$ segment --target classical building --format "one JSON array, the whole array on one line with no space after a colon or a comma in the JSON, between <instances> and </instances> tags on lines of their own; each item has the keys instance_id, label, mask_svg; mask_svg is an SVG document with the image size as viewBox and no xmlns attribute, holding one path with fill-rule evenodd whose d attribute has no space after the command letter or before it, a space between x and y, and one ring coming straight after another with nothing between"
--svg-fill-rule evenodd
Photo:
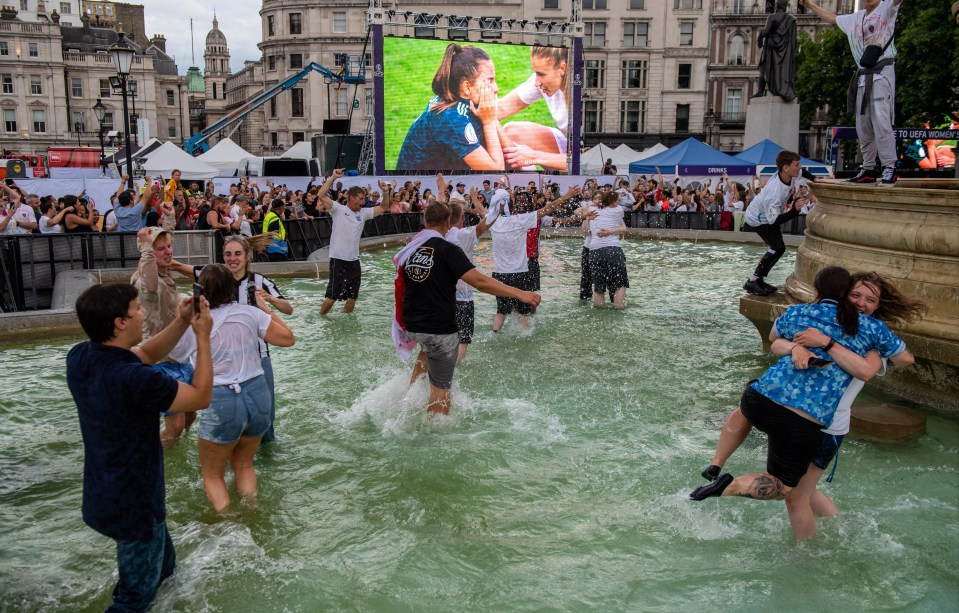
<instances>
[{"instance_id":1,"label":"classical building","mask_svg":"<svg viewBox=\"0 0 959 613\"><path fill-rule=\"evenodd\" d=\"M8 0L9 4L18 11L19 20L30 22L55 20L54 14L58 14L61 25L74 26L79 26L82 13L81 0Z\"/></svg>"},{"instance_id":2,"label":"classical building","mask_svg":"<svg viewBox=\"0 0 959 613\"><path fill-rule=\"evenodd\" d=\"M90 17L92 25L99 27L109 27L126 33L127 38L142 45L146 44L147 38L145 31L144 6L140 5L100 0L82 0L82 13Z\"/></svg>"},{"instance_id":3,"label":"classical building","mask_svg":"<svg viewBox=\"0 0 959 613\"><path fill-rule=\"evenodd\" d=\"M206 124L209 125L223 118L226 113L227 99L227 82L231 74L230 65L230 55L226 37L219 29L215 14L212 23L212 28L207 34L205 42L204 61L205 69L204 73L205 93L204 111Z\"/></svg>"},{"instance_id":4,"label":"classical building","mask_svg":"<svg viewBox=\"0 0 959 613\"><path fill-rule=\"evenodd\" d=\"M713 0L711 6L708 77L706 100L707 113L712 109L714 124L707 131L707 138L712 146L728 152L742 151L745 128L745 116L749 98L757 92L759 75L759 63L762 51L757 45L758 37L765 25L771 7L756 1L736 0ZM825 136L825 121L815 121L812 129L802 134L800 140L803 155L816 157L821 155ZM831 27L810 11L798 14L794 1L788 10L797 17L797 31L812 36L825 27ZM839 13L854 11L853 0L820 0L819 5Z\"/></svg>"}]
</instances>

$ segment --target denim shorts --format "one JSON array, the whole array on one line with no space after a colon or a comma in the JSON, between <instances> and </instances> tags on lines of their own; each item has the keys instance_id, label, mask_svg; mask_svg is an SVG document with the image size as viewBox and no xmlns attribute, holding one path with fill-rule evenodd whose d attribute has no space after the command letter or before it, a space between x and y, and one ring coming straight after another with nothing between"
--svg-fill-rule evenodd
<instances>
[{"instance_id":1,"label":"denim shorts","mask_svg":"<svg viewBox=\"0 0 959 613\"><path fill-rule=\"evenodd\" d=\"M265 377L261 375L241 383L232 385L217 385L213 387L211 406L200 412L200 424L197 437L216 444L232 444L238 442L241 436L262 436L270 427L270 389Z\"/></svg>"},{"instance_id":2,"label":"denim shorts","mask_svg":"<svg viewBox=\"0 0 959 613\"><path fill-rule=\"evenodd\" d=\"M189 362L181 363L162 361L153 365L154 369L170 377L179 382L190 384L194 373L194 368ZM171 416L175 413L168 411L164 411L160 413L164 416Z\"/></svg>"}]
</instances>

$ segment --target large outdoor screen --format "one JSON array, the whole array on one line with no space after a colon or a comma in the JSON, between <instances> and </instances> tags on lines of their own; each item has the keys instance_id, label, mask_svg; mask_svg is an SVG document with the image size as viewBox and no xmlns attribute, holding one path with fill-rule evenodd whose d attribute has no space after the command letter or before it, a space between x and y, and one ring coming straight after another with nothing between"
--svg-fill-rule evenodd
<instances>
[{"instance_id":1,"label":"large outdoor screen","mask_svg":"<svg viewBox=\"0 0 959 613\"><path fill-rule=\"evenodd\" d=\"M383 37L383 129L385 169L389 171L429 172L434 171L470 171L567 170L567 138L570 115L572 68L568 48L463 42Z\"/></svg>"}]
</instances>

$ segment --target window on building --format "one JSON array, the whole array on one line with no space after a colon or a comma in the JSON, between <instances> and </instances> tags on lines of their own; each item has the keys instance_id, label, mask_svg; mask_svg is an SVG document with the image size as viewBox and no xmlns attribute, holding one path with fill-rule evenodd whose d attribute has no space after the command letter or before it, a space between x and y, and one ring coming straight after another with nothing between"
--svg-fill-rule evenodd
<instances>
[{"instance_id":1,"label":"window on building","mask_svg":"<svg viewBox=\"0 0 959 613\"><path fill-rule=\"evenodd\" d=\"M649 39L648 35L649 29L649 23L644 21L627 21L623 23L623 31L624 35L623 44L627 47L645 47L649 46Z\"/></svg>"},{"instance_id":2,"label":"window on building","mask_svg":"<svg viewBox=\"0 0 959 613\"><path fill-rule=\"evenodd\" d=\"M78 78L71 78L70 80L71 96L74 98L82 98L83 94L82 79Z\"/></svg>"},{"instance_id":3,"label":"window on building","mask_svg":"<svg viewBox=\"0 0 959 613\"><path fill-rule=\"evenodd\" d=\"M99 96L102 98L107 98L111 97L112 91L110 84L109 79L99 79Z\"/></svg>"},{"instance_id":4,"label":"window on building","mask_svg":"<svg viewBox=\"0 0 959 613\"><path fill-rule=\"evenodd\" d=\"M267 64L268 70L273 71L277 70L276 69L276 56L271 55L267 57Z\"/></svg>"},{"instance_id":5,"label":"window on building","mask_svg":"<svg viewBox=\"0 0 959 613\"><path fill-rule=\"evenodd\" d=\"M167 123L168 133L168 137L173 138L177 137L177 123L175 118L168 118Z\"/></svg>"},{"instance_id":6,"label":"window on building","mask_svg":"<svg viewBox=\"0 0 959 613\"><path fill-rule=\"evenodd\" d=\"M278 132L271 132L270 134L270 138L271 146L275 148L279 146Z\"/></svg>"},{"instance_id":7,"label":"window on building","mask_svg":"<svg viewBox=\"0 0 959 613\"><path fill-rule=\"evenodd\" d=\"M272 15L267 15L267 36L275 36L275 17Z\"/></svg>"},{"instance_id":8,"label":"window on building","mask_svg":"<svg viewBox=\"0 0 959 613\"><path fill-rule=\"evenodd\" d=\"M349 92L344 88L336 92L335 103L335 116L346 116L349 112Z\"/></svg>"},{"instance_id":9,"label":"window on building","mask_svg":"<svg viewBox=\"0 0 959 613\"><path fill-rule=\"evenodd\" d=\"M46 119L44 110L32 110L33 132L38 133L46 133Z\"/></svg>"},{"instance_id":10,"label":"window on building","mask_svg":"<svg viewBox=\"0 0 959 613\"><path fill-rule=\"evenodd\" d=\"M684 63L680 63L678 66L678 74L677 87L680 89L691 89L692 64Z\"/></svg>"},{"instance_id":11,"label":"window on building","mask_svg":"<svg viewBox=\"0 0 959 613\"><path fill-rule=\"evenodd\" d=\"M603 109L604 103L600 100L588 100L584 102L584 111L583 128L585 133L595 133L603 131Z\"/></svg>"},{"instance_id":12,"label":"window on building","mask_svg":"<svg viewBox=\"0 0 959 613\"><path fill-rule=\"evenodd\" d=\"M30 91L31 95L43 95L42 80L41 76L37 75L30 75Z\"/></svg>"},{"instance_id":13,"label":"window on building","mask_svg":"<svg viewBox=\"0 0 959 613\"><path fill-rule=\"evenodd\" d=\"M674 10L691 10L702 9L703 4L702 0L674 0Z\"/></svg>"},{"instance_id":14,"label":"window on building","mask_svg":"<svg viewBox=\"0 0 959 613\"><path fill-rule=\"evenodd\" d=\"M435 38L435 27L437 20L437 15L421 13L414 16L414 36L418 38Z\"/></svg>"},{"instance_id":15,"label":"window on building","mask_svg":"<svg viewBox=\"0 0 959 613\"><path fill-rule=\"evenodd\" d=\"M733 13L738 14L744 14L746 11L746 0L733 0ZM848 11L842 11L842 9L838 12L850 12Z\"/></svg>"},{"instance_id":16,"label":"window on building","mask_svg":"<svg viewBox=\"0 0 959 613\"><path fill-rule=\"evenodd\" d=\"M559 9L559 0L544 0L543 5L543 9Z\"/></svg>"},{"instance_id":17,"label":"window on building","mask_svg":"<svg viewBox=\"0 0 959 613\"><path fill-rule=\"evenodd\" d=\"M271 98L269 103L270 107L270 118L277 118L277 97Z\"/></svg>"},{"instance_id":18,"label":"window on building","mask_svg":"<svg viewBox=\"0 0 959 613\"><path fill-rule=\"evenodd\" d=\"M72 14L72 6L70 2L60 2L60 14Z\"/></svg>"},{"instance_id":19,"label":"window on building","mask_svg":"<svg viewBox=\"0 0 959 613\"><path fill-rule=\"evenodd\" d=\"M72 118L73 120L71 124L74 132L81 133L85 132L85 119L83 111L75 111L72 113L73 117Z\"/></svg>"},{"instance_id":20,"label":"window on building","mask_svg":"<svg viewBox=\"0 0 959 613\"><path fill-rule=\"evenodd\" d=\"M582 9L591 9L602 10L607 9L607 0L583 0L582 5Z\"/></svg>"},{"instance_id":21,"label":"window on building","mask_svg":"<svg viewBox=\"0 0 959 613\"><path fill-rule=\"evenodd\" d=\"M725 110L725 114L731 118L740 119L742 114L742 98L743 90L740 88L732 88L727 90Z\"/></svg>"},{"instance_id":22,"label":"window on building","mask_svg":"<svg viewBox=\"0 0 959 613\"><path fill-rule=\"evenodd\" d=\"M112 131L114 128L114 118L112 112L105 112L103 120L101 126L104 131Z\"/></svg>"},{"instance_id":23,"label":"window on building","mask_svg":"<svg viewBox=\"0 0 959 613\"><path fill-rule=\"evenodd\" d=\"M740 35L736 34L730 38L728 46L728 64L733 65L744 65L745 61L745 45L744 38Z\"/></svg>"},{"instance_id":24,"label":"window on building","mask_svg":"<svg viewBox=\"0 0 959 613\"><path fill-rule=\"evenodd\" d=\"M2 74L0 77L0 83L2 83L2 94L14 94L13 74Z\"/></svg>"},{"instance_id":25,"label":"window on building","mask_svg":"<svg viewBox=\"0 0 959 613\"><path fill-rule=\"evenodd\" d=\"M588 88L605 88L605 60L587 59L585 63L584 77L585 76L584 86Z\"/></svg>"},{"instance_id":26,"label":"window on building","mask_svg":"<svg viewBox=\"0 0 959 613\"><path fill-rule=\"evenodd\" d=\"M628 8L636 10L645 10L645 0L628 0Z\"/></svg>"},{"instance_id":27,"label":"window on building","mask_svg":"<svg viewBox=\"0 0 959 613\"><path fill-rule=\"evenodd\" d=\"M647 86L647 60L622 60L622 67L621 88L626 89L645 89Z\"/></svg>"},{"instance_id":28,"label":"window on building","mask_svg":"<svg viewBox=\"0 0 959 613\"><path fill-rule=\"evenodd\" d=\"M175 106L175 91L167 89L166 92L166 104L171 107ZM214 82L214 87L216 85ZM215 98L215 93L214 96Z\"/></svg>"},{"instance_id":29,"label":"window on building","mask_svg":"<svg viewBox=\"0 0 959 613\"><path fill-rule=\"evenodd\" d=\"M621 101L620 106L620 132L627 133L640 133L645 131L646 101Z\"/></svg>"},{"instance_id":30,"label":"window on building","mask_svg":"<svg viewBox=\"0 0 959 613\"><path fill-rule=\"evenodd\" d=\"M3 109L4 123L4 128L5 132L12 133L16 133L18 129L17 125L16 114L16 109Z\"/></svg>"},{"instance_id":31,"label":"window on building","mask_svg":"<svg viewBox=\"0 0 959 613\"><path fill-rule=\"evenodd\" d=\"M679 133L684 133L689 131L689 126L690 104L678 104L676 107L676 116L675 131Z\"/></svg>"},{"instance_id":32,"label":"window on building","mask_svg":"<svg viewBox=\"0 0 959 613\"><path fill-rule=\"evenodd\" d=\"M347 33L347 11L334 11L332 15L333 19L333 33Z\"/></svg>"},{"instance_id":33,"label":"window on building","mask_svg":"<svg viewBox=\"0 0 959 613\"><path fill-rule=\"evenodd\" d=\"M39 57L39 45L35 42L31 42L28 46L29 57L34 58Z\"/></svg>"},{"instance_id":34,"label":"window on building","mask_svg":"<svg viewBox=\"0 0 959 613\"><path fill-rule=\"evenodd\" d=\"M291 89L291 117L304 117L305 113L304 102L304 90L301 88Z\"/></svg>"},{"instance_id":35,"label":"window on building","mask_svg":"<svg viewBox=\"0 0 959 613\"><path fill-rule=\"evenodd\" d=\"M26 11L30 10L29 9L29 4L28 0L20 0L20 4L21 10Z\"/></svg>"},{"instance_id":36,"label":"window on building","mask_svg":"<svg viewBox=\"0 0 959 613\"><path fill-rule=\"evenodd\" d=\"M469 19L468 17L464 17L450 16L448 19L448 36L449 40L467 40L468 36L468 30L467 30Z\"/></svg>"},{"instance_id":37,"label":"window on building","mask_svg":"<svg viewBox=\"0 0 959 613\"><path fill-rule=\"evenodd\" d=\"M108 17L109 16L113 14L113 7L110 5L106 5L105 8L105 13Z\"/></svg>"},{"instance_id":38,"label":"window on building","mask_svg":"<svg viewBox=\"0 0 959 613\"><path fill-rule=\"evenodd\" d=\"M606 38L606 23L598 21L588 21L584 23L584 30L583 45L589 47L601 47L605 46Z\"/></svg>"},{"instance_id":39,"label":"window on building","mask_svg":"<svg viewBox=\"0 0 959 613\"><path fill-rule=\"evenodd\" d=\"M290 69L299 69L303 67L303 55L299 53L290 55Z\"/></svg>"},{"instance_id":40,"label":"window on building","mask_svg":"<svg viewBox=\"0 0 959 613\"><path fill-rule=\"evenodd\" d=\"M694 22L688 21L680 22L680 37L679 44L682 46L689 46L693 44Z\"/></svg>"},{"instance_id":41,"label":"window on building","mask_svg":"<svg viewBox=\"0 0 959 613\"><path fill-rule=\"evenodd\" d=\"M289 13L289 34L302 34L302 13Z\"/></svg>"},{"instance_id":42,"label":"window on building","mask_svg":"<svg viewBox=\"0 0 959 613\"><path fill-rule=\"evenodd\" d=\"M292 134L292 144L294 144L305 141L305 132L301 132L294 131Z\"/></svg>"},{"instance_id":43,"label":"window on building","mask_svg":"<svg viewBox=\"0 0 959 613\"><path fill-rule=\"evenodd\" d=\"M500 17L480 17L481 35L482 38L493 39L498 39L502 37L502 21Z\"/></svg>"},{"instance_id":44,"label":"window on building","mask_svg":"<svg viewBox=\"0 0 959 613\"><path fill-rule=\"evenodd\" d=\"M7 41L0 41L0 56L8 56L9 54L9 45Z\"/></svg>"}]
</instances>

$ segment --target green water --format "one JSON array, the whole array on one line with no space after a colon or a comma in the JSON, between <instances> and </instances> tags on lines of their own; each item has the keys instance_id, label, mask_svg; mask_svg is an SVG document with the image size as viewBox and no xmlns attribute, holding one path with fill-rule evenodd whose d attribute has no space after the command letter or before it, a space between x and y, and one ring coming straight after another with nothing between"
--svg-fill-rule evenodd
<instances>
[{"instance_id":1,"label":"green water","mask_svg":"<svg viewBox=\"0 0 959 613\"><path fill-rule=\"evenodd\" d=\"M166 457L169 520L178 555L177 573L160 589L156 611L674 611L865 610L956 611L959 607L959 432L956 421L929 414L927 436L893 447L851 439L843 445L836 481L824 485L843 515L821 522L817 539L799 546L793 542L783 504L731 499L694 503L687 500L745 383L769 365L756 332L737 312L742 280L763 252L758 246L645 241L625 245L631 280L627 311L594 310L578 302L579 241L545 240L542 259L544 303L527 331L508 324L498 336L488 330L495 303L485 295L477 298L477 335L466 364L457 369L452 418L431 424L424 417L425 384L406 391L407 370L399 364L390 342L391 253L363 255L364 287L356 314L318 317L325 281L297 280L280 283L295 306L296 347L274 351L278 390L278 443L259 452L260 500L256 508L238 508L223 520L212 513L203 494L193 433ZM82 446L74 408L65 387L63 360L75 338L0 349L0 611L96 611L105 608L115 579L113 542L87 528L80 517ZM763 468L765 439L752 435L728 466L735 474ZM788 252L771 279L781 284L794 260ZM489 244L483 244L477 259L481 270L490 271Z\"/></svg>"}]
</instances>

